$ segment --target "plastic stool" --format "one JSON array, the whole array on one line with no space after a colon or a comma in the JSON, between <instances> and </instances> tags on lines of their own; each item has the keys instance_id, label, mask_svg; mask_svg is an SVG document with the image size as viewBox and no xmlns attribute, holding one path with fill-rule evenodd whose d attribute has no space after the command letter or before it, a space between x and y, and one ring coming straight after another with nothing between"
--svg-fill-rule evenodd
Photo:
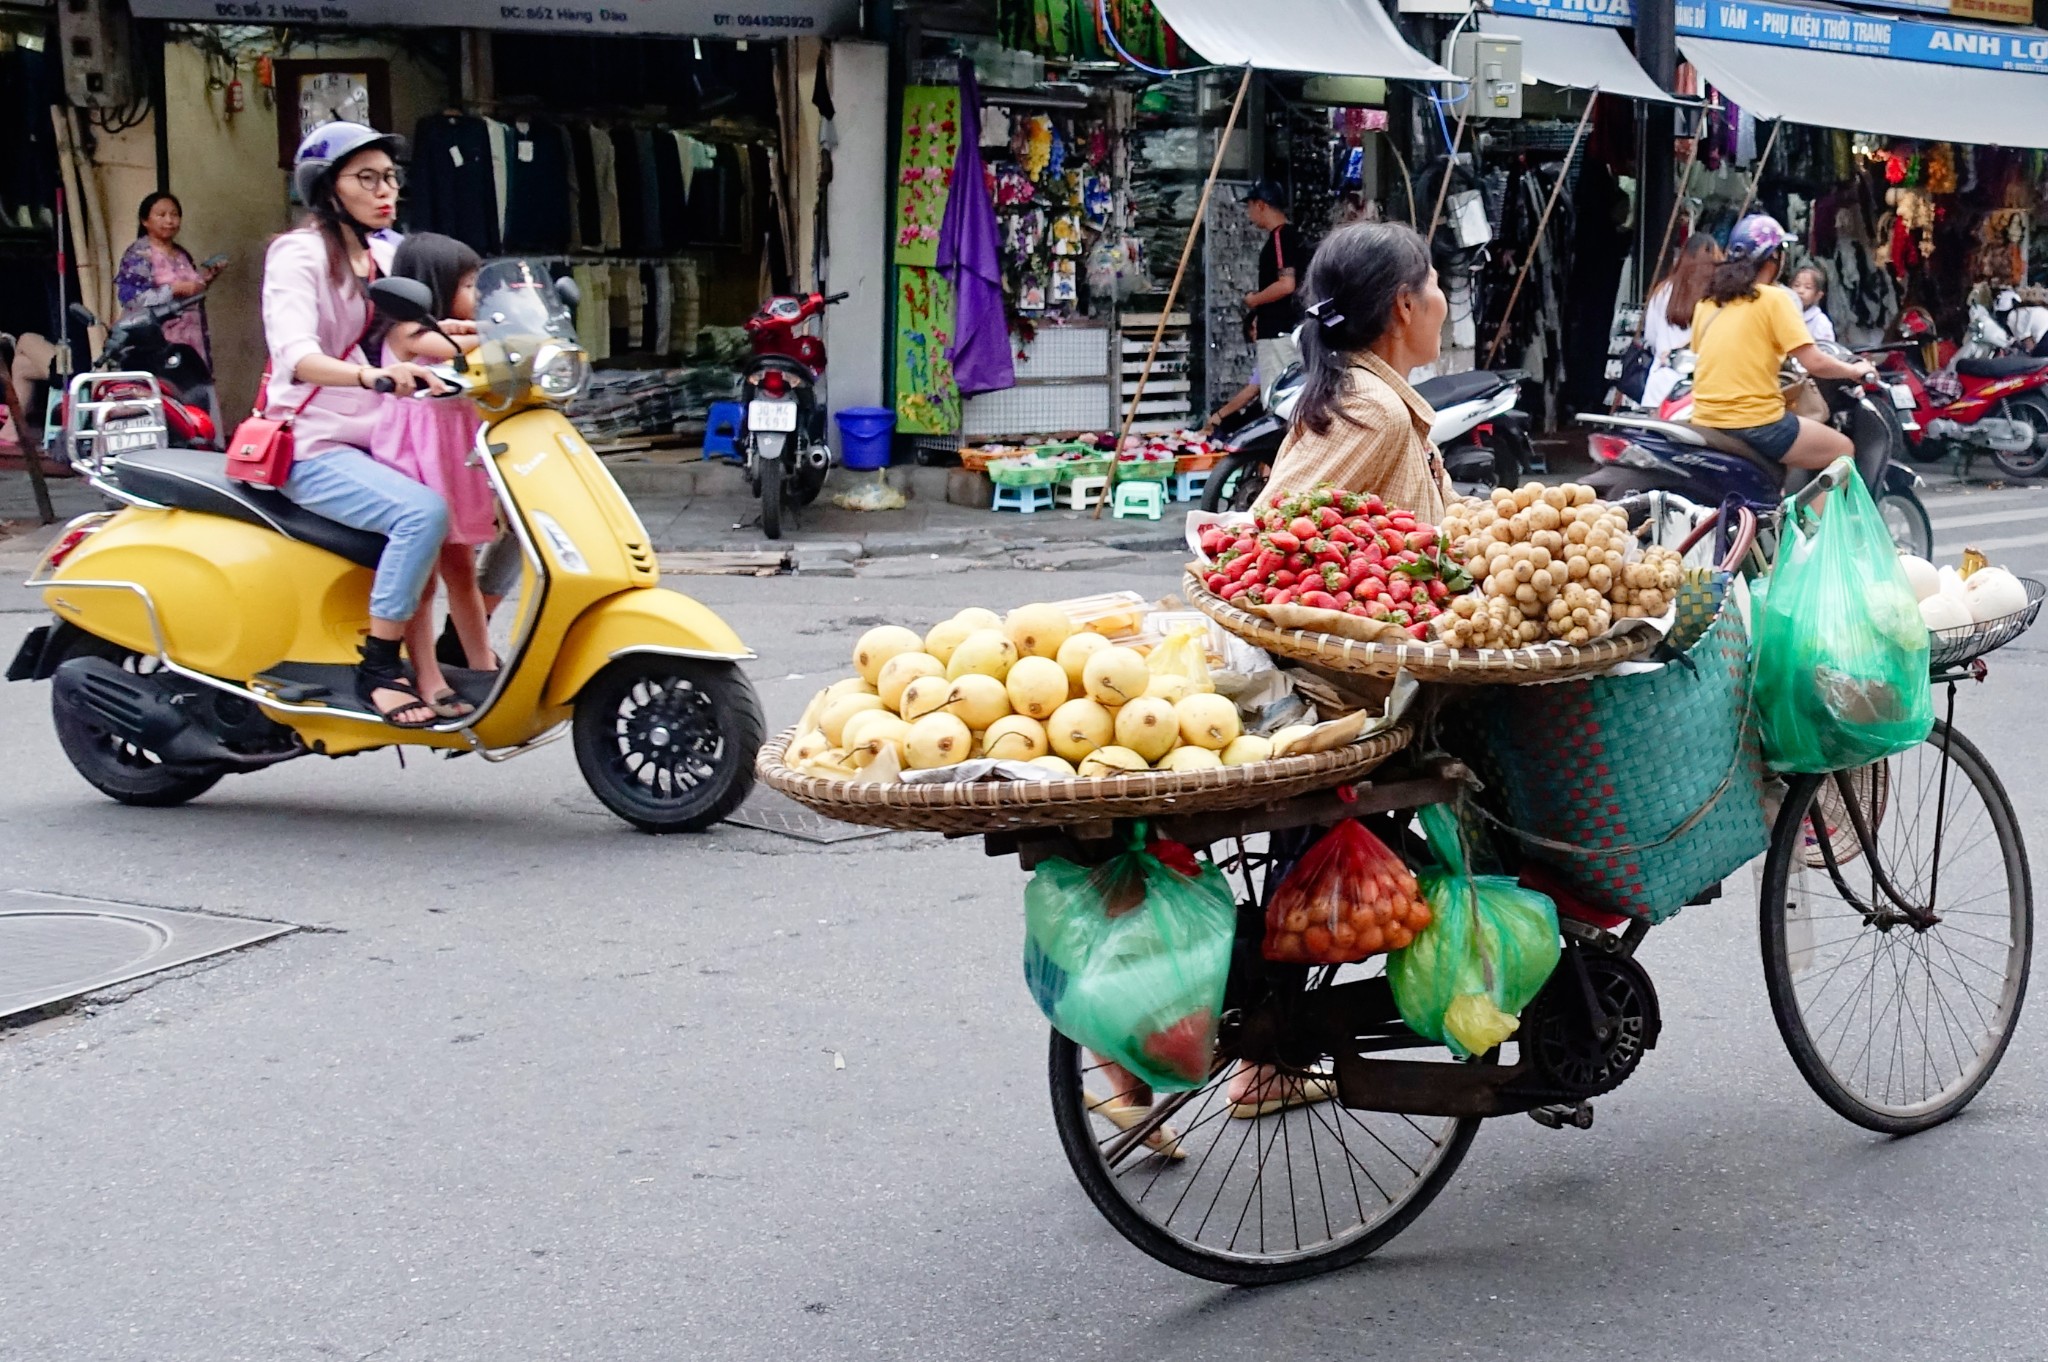
<instances>
[{"instance_id":1,"label":"plastic stool","mask_svg":"<svg viewBox=\"0 0 2048 1362\"><path fill-rule=\"evenodd\" d=\"M719 402L710 405L702 448L706 458L718 457L738 462L742 457L736 443L744 423L745 409L742 404L731 402Z\"/></svg>"},{"instance_id":2,"label":"plastic stool","mask_svg":"<svg viewBox=\"0 0 2048 1362\"><path fill-rule=\"evenodd\" d=\"M1077 476L1059 487L1056 494L1056 503L1075 509L1090 509L1104 499L1109 481L1107 475Z\"/></svg>"},{"instance_id":3,"label":"plastic stool","mask_svg":"<svg viewBox=\"0 0 2048 1362\"><path fill-rule=\"evenodd\" d=\"M1024 514L1030 514L1042 509L1050 509L1054 504L1054 489L1048 485L1028 486L1014 486L996 485L991 506L992 510L1014 510Z\"/></svg>"},{"instance_id":4,"label":"plastic stool","mask_svg":"<svg viewBox=\"0 0 2048 1362\"><path fill-rule=\"evenodd\" d=\"M1129 481L1119 483L1114 490L1112 516L1118 518L1146 518L1157 521L1162 518L1164 507L1164 485L1157 481Z\"/></svg>"},{"instance_id":5,"label":"plastic stool","mask_svg":"<svg viewBox=\"0 0 2048 1362\"><path fill-rule=\"evenodd\" d=\"M1178 502L1198 500L1203 493L1210 476L1210 470L1205 469L1176 474L1172 481L1171 500Z\"/></svg>"}]
</instances>

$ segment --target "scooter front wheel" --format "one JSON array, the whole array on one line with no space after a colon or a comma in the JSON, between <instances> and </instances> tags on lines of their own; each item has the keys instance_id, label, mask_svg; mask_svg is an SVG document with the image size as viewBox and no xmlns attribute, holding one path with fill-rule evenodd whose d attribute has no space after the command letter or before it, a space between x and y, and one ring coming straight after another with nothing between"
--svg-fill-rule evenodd
<instances>
[{"instance_id":1,"label":"scooter front wheel","mask_svg":"<svg viewBox=\"0 0 2048 1362\"><path fill-rule=\"evenodd\" d=\"M614 661L587 684L575 702L573 740L579 766L592 791L607 808L640 830L652 833L700 831L724 819L742 803L753 787L755 758L764 738L764 722L756 694L738 666L655 654L633 654Z\"/></svg>"}]
</instances>

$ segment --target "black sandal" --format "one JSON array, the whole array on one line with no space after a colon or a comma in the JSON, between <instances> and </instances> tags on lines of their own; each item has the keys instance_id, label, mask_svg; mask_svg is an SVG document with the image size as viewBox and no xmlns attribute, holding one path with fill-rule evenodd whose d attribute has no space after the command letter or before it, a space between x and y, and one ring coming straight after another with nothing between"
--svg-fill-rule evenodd
<instances>
[{"instance_id":1,"label":"black sandal","mask_svg":"<svg viewBox=\"0 0 2048 1362\"><path fill-rule=\"evenodd\" d=\"M357 669L356 686L358 698L386 723L399 729L426 729L443 720L418 693L417 687L399 662L399 643L394 640L383 640L372 636L365 639L362 649L362 661ZM377 704L374 695L379 690L395 692L407 698L403 701L387 708ZM396 716L414 711L424 711L425 718L407 721Z\"/></svg>"}]
</instances>

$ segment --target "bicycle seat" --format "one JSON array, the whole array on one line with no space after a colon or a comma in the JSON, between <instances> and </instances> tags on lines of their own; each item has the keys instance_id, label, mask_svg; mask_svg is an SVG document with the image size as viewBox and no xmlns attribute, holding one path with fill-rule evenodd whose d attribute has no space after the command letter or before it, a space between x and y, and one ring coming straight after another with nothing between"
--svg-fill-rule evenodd
<instances>
[{"instance_id":1,"label":"bicycle seat","mask_svg":"<svg viewBox=\"0 0 2048 1362\"><path fill-rule=\"evenodd\" d=\"M2024 355L1962 358L1955 361L1954 368L1957 375L1985 378L2001 378L2031 373L2048 367L2048 359Z\"/></svg>"},{"instance_id":2,"label":"bicycle seat","mask_svg":"<svg viewBox=\"0 0 2048 1362\"><path fill-rule=\"evenodd\" d=\"M1459 404L1490 397L1509 385L1512 380L1492 371L1477 370L1429 378L1415 385L1416 392L1435 409L1440 411Z\"/></svg>"},{"instance_id":3,"label":"bicycle seat","mask_svg":"<svg viewBox=\"0 0 2048 1362\"><path fill-rule=\"evenodd\" d=\"M111 463L106 477L124 492L157 505L226 517L264 528L327 551L365 567L375 568L387 542L383 535L351 528L303 509L273 489L251 485L226 477L222 452L180 448L132 450Z\"/></svg>"}]
</instances>

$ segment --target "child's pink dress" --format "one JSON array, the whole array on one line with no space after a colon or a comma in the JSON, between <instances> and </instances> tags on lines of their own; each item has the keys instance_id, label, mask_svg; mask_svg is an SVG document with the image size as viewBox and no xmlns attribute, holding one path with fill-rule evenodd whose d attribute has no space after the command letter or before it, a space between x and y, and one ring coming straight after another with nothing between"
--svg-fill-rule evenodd
<instances>
[{"instance_id":1,"label":"child's pink dress","mask_svg":"<svg viewBox=\"0 0 2048 1362\"><path fill-rule=\"evenodd\" d=\"M383 402L370 444L374 459L439 492L450 508L450 530L445 542L464 545L484 545L496 539L496 499L485 470L469 464L481 421L474 404L467 399L389 397ZM387 344L381 362L387 366L397 361Z\"/></svg>"}]
</instances>

